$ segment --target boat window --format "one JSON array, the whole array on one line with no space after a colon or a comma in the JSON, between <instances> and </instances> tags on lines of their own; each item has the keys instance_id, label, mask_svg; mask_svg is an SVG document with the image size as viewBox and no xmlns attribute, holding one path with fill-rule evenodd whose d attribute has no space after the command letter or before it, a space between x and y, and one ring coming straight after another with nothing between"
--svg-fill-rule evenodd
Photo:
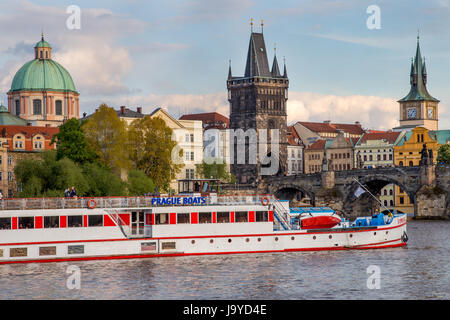
<instances>
[{"instance_id":1,"label":"boat window","mask_svg":"<svg viewBox=\"0 0 450 320\"><path fill-rule=\"evenodd\" d=\"M189 224L190 222L190 214L188 213L178 213L177 216L177 223L180 224Z\"/></svg>"},{"instance_id":2,"label":"boat window","mask_svg":"<svg viewBox=\"0 0 450 320\"><path fill-rule=\"evenodd\" d=\"M39 247L39 256L56 255L56 246L47 246L45 247Z\"/></svg>"},{"instance_id":3,"label":"boat window","mask_svg":"<svg viewBox=\"0 0 450 320\"><path fill-rule=\"evenodd\" d=\"M19 217L18 222L19 220L19 229L33 229L34 227L34 217Z\"/></svg>"},{"instance_id":4,"label":"boat window","mask_svg":"<svg viewBox=\"0 0 450 320\"><path fill-rule=\"evenodd\" d=\"M90 227L103 226L103 215L88 215L88 226Z\"/></svg>"},{"instance_id":5,"label":"boat window","mask_svg":"<svg viewBox=\"0 0 450 320\"><path fill-rule=\"evenodd\" d=\"M58 228L59 226L59 216L45 216L44 219L44 228Z\"/></svg>"},{"instance_id":6,"label":"boat window","mask_svg":"<svg viewBox=\"0 0 450 320\"><path fill-rule=\"evenodd\" d=\"M217 222L220 223L229 223L230 221L230 216L229 212L217 212Z\"/></svg>"},{"instance_id":7,"label":"boat window","mask_svg":"<svg viewBox=\"0 0 450 320\"><path fill-rule=\"evenodd\" d=\"M83 254L84 252L84 245L69 245L68 248L68 254Z\"/></svg>"},{"instance_id":8,"label":"boat window","mask_svg":"<svg viewBox=\"0 0 450 320\"><path fill-rule=\"evenodd\" d=\"M236 212L236 222L248 222L248 216L246 211L244 212Z\"/></svg>"},{"instance_id":9,"label":"boat window","mask_svg":"<svg viewBox=\"0 0 450 320\"><path fill-rule=\"evenodd\" d=\"M0 230L4 230L11 229L11 218L9 217L7 218L0 218Z\"/></svg>"},{"instance_id":10,"label":"boat window","mask_svg":"<svg viewBox=\"0 0 450 320\"><path fill-rule=\"evenodd\" d=\"M169 217L168 213L158 213L160 214L155 214L155 224L168 224L169 222L168 215Z\"/></svg>"},{"instance_id":11,"label":"boat window","mask_svg":"<svg viewBox=\"0 0 450 320\"><path fill-rule=\"evenodd\" d=\"M80 215L78 216L68 216L68 227L82 227L82 216Z\"/></svg>"},{"instance_id":12,"label":"boat window","mask_svg":"<svg viewBox=\"0 0 450 320\"><path fill-rule=\"evenodd\" d=\"M263 222L268 221L268 212L266 211L256 211L255 221L258 222Z\"/></svg>"},{"instance_id":13,"label":"boat window","mask_svg":"<svg viewBox=\"0 0 450 320\"><path fill-rule=\"evenodd\" d=\"M212 216L211 212L200 212L199 215L199 223L212 223Z\"/></svg>"}]
</instances>

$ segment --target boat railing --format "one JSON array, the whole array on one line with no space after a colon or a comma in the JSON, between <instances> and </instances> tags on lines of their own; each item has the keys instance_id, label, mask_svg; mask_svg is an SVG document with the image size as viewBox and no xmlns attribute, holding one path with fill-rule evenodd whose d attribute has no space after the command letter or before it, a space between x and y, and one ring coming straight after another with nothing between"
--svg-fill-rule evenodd
<instances>
[{"instance_id":1,"label":"boat railing","mask_svg":"<svg viewBox=\"0 0 450 320\"><path fill-rule=\"evenodd\" d=\"M275 223L275 229L282 229L280 228L281 226L284 230L288 230L292 229L290 221L289 209L287 209L275 198L270 202L273 204L275 217L278 223Z\"/></svg>"},{"instance_id":2,"label":"boat railing","mask_svg":"<svg viewBox=\"0 0 450 320\"><path fill-rule=\"evenodd\" d=\"M9 198L0 200L0 210L27 210L52 209L103 208L141 208L161 206L161 204L156 205L155 198L192 198L192 195L184 195L182 196L151 196L129 197L84 197L62 198ZM268 198L271 204L276 198L272 195L210 195L205 197L205 203L192 203L186 202L182 199L179 205L245 205L263 204L263 198ZM166 205L178 205L169 203Z\"/></svg>"}]
</instances>

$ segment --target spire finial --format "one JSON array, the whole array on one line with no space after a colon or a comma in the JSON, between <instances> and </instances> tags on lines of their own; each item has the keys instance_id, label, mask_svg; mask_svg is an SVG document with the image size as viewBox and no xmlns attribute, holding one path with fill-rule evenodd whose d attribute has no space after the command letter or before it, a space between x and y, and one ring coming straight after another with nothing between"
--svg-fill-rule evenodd
<instances>
[{"instance_id":1,"label":"spire finial","mask_svg":"<svg viewBox=\"0 0 450 320\"><path fill-rule=\"evenodd\" d=\"M251 28L251 32L253 32L253 18L251 18L250 21Z\"/></svg>"},{"instance_id":2,"label":"spire finial","mask_svg":"<svg viewBox=\"0 0 450 320\"><path fill-rule=\"evenodd\" d=\"M276 43L274 43L274 55L276 55Z\"/></svg>"},{"instance_id":3,"label":"spire finial","mask_svg":"<svg viewBox=\"0 0 450 320\"><path fill-rule=\"evenodd\" d=\"M263 29L264 25L263 19L261 19L261 33L263 33Z\"/></svg>"},{"instance_id":4,"label":"spire finial","mask_svg":"<svg viewBox=\"0 0 450 320\"><path fill-rule=\"evenodd\" d=\"M418 28L417 33L417 42L419 42L420 36L420 31Z\"/></svg>"},{"instance_id":5,"label":"spire finial","mask_svg":"<svg viewBox=\"0 0 450 320\"><path fill-rule=\"evenodd\" d=\"M43 27L41 30L41 38L43 42L44 40L44 36Z\"/></svg>"}]
</instances>

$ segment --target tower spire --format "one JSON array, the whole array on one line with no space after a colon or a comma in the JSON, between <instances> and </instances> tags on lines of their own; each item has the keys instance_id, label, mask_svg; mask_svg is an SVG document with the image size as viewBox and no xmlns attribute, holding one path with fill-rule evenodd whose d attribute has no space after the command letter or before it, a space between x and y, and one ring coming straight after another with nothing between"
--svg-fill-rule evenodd
<instances>
[{"instance_id":1,"label":"tower spire","mask_svg":"<svg viewBox=\"0 0 450 320\"><path fill-rule=\"evenodd\" d=\"M283 57L284 67L284 71L283 78L287 78L287 71L285 57Z\"/></svg>"},{"instance_id":2,"label":"tower spire","mask_svg":"<svg viewBox=\"0 0 450 320\"><path fill-rule=\"evenodd\" d=\"M229 68L228 75L228 79L231 79L232 78L231 63L231 58L229 61Z\"/></svg>"}]
</instances>

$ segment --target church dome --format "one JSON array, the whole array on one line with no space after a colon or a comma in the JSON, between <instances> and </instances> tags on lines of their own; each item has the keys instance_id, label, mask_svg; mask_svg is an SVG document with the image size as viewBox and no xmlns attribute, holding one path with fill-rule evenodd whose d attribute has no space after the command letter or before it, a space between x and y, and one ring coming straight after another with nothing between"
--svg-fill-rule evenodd
<instances>
[{"instance_id":1,"label":"church dome","mask_svg":"<svg viewBox=\"0 0 450 320\"><path fill-rule=\"evenodd\" d=\"M13 78L12 84L10 92L23 91L59 91L66 92L68 91L77 93L74 83L70 74L65 68L55 61L51 59L51 47L49 43L45 41L42 36L42 40L35 45L35 59L28 62L20 68Z\"/></svg>"}]
</instances>

